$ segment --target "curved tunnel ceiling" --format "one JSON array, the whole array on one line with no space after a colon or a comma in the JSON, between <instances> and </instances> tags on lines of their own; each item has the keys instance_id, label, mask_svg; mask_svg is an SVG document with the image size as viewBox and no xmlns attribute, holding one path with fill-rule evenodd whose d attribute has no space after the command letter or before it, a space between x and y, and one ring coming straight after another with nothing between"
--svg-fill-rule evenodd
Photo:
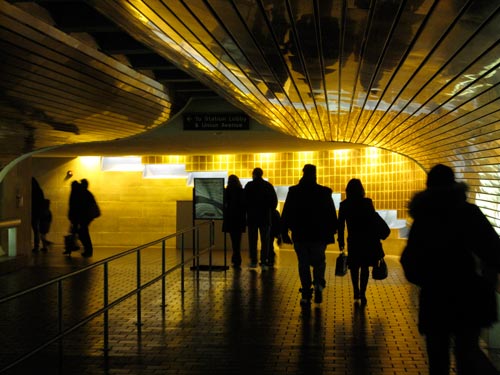
<instances>
[{"instance_id":1,"label":"curved tunnel ceiling","mask_svg":"<svg viewBox=\"0 0 500 375\"><path fill-rule=\"evenodd\" d=\"M19 9L4 2L0 2L0 78L0 139L2 146L2 155L13 156L50 146L73 143L108 140L130 136L158 126L169 119L171 103L168 93L162 84L129 68L115 59L107 55Z\"/></svg>"},{"instance_id":2,"label":"curved tunnel ceiling","mask_svg":"<svg viewBox=\"0 0 500 375\"><path fill-rule=\"evenodd\" d=\"M154 1L124 0L46 1L30 3L59 6L72 3L89 5L145 46L265 125L282 133L303 139L325 142L342 142L380 147L408 156L426 168L438 162L451 163L465 175L470 165L476 171L495 170L499 160L499 121L500 3L488 0L350 0L342 1L310 0L182 0ZM175 101L169 93L172 86L131 68L82 40L78 35L63 32L15 7L31 2L0 0L2 62L0 135L6 153L22 146L25 152L52 145L123 138L154 128L170 118Z\"/></svg>"},{"instance_id":3,"label":"curved tunnel ceiling","mask_svg":"<svg viewBox=\"0 0 500 375\"><path fill-rule=\"evenodd\" d=\"M385 148L409 156L425 167L441 162L481 163L481 159L497 155L500 119L499 81L500 47L500 3L496 1L437 0L311 1L229 1L225 0L195 1L96 1L91 2L97 9L157 52L185 69L243 110L267 125L284 133L309 140L356 143Z\"/></svg>"}]
</instances>

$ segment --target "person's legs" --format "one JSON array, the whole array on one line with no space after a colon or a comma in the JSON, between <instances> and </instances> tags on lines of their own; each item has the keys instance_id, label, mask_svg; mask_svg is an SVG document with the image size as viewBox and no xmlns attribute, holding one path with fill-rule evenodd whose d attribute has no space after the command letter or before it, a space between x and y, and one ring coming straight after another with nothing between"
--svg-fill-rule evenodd
<instances>
[{"instance_id":1,"label":"person's legs","mask_svg":"<svg viewBox=\"0 0 500 375\"><path fill-rule=\"evenodd\" d=\"M468 375L477 374L478 366L478 359L480 355L479 339L480 329L470 328L467 327L455 333L455 356L458 375Z\"/></svg>"},{"instance_id":2,"label":"person's legs","mask_svg":"<svg viewBox=\"0 0 500 375\"><path fill-rule=\"evenodd\" d=\"M79 238L84 248L84 253L83 251L82 255L87 256L92 256L93 252L93 248L90 236L89 229L89 224L85 223L81 223L79 229Z\"/></svg>"},{"instance_id":3,"label":"person's legs","mask_svg":"<svg viewBox=\"0 0 500 375\"><path fill-rule=\"evenodd\" d=\"M230 236L232 247L232 256L231 260L234 267L240 267L241 263L241 239L242 235L241 232L230 232Z\"/></svg>"},{"instance_id":4,"label":"person's legs","mask_svg":"<svg viewBox=\"0 0 500 375\"><path fill-rule=\"evenodd\" d=\"M356 300L360 298L359 276L359 271L360 267L357 265L351 264L349 267L350 275L354 293L354 299Z\"/></svg>"},{"instance_id":5,"label":"person's legs","mask_svg":"<svg viewBox=\"0 0 500 375\"><path fill-rule=\"evenodd\" d=\"M40 236L42 244L42 248L41 250L46 252L48 249L51 243L47 238L47 234L45 233L40 233Z\"/></svg>"},{"instance_id":6,"label":"person's legs","mask_svg":"<svg viewBox=\"0 0 500 375\"><path fill-rule=\"evenodd\" d=\"M40 233L39 229L40 219L36 217L33 217L31 221L32 228L34 236L34 246L32 250L33 252L37 252L39 250L40 242Z\"/></svg>"},{"instance_id":7,"label":"person's legs","mask_svg":"<svg viewBox=\"0 0 500 375\"><path fill-rule=\"evenodd\" d=\"M426 342L429 366L429 375L449 375L450 363L450 337L448 333L442 332L432 333L426 333Z\"/></svg>"},{"instance_id":8,"label":"person's legs","mask_svg":"<svg viewBox=\"0 0 500 375\"><path fill-rule=\"evenodd\" d=\"M326 257L325 253L326 249L326 244L322 243L312 243L310 246L311 265L313 269L313 279L315 298L316 303L322 303L322 292L326 285L325 275L326 265Z\"/></svg>"},{"instance_id":9,"label":"person's legs","mask_svg":"<svg viewBox=\"0 0 500 375\"><path fill-rule=\"evenodd\" d=\"M276 256L274 244L275 242L275 237L272 232L272 228L271 227L271 232L269 236L269 247L268 264L270 267L274 266Z\"/></svg>"},{"instance_id":10,"label":"person's legs","mask_svg":"<svg viewBox=\"0 0 500 375\"><path fill-rule=\"evenodd\" d=\"M364 304L368 303L367 302L366 295L366 291L369 278L369 267L367 266L361 266L360 279L360 294L361 302Z\"/></svg>"},{"instance_id":11,"label":"person's legs","mask_svg":"<svg viewBox=\"0 0 500 375\"><path fill-rule=\"evenodd\" d=\"M302 297L301 304L309 304L312 296L312 279L310 269L310 262L309 249L307 248L307 244L301 243L295 243L294 246L298 261L298 266L299 276L301 283L301 289Z\"/></svg>"},{"instance_id":12,"label":"person's legs","mask_svg":"<svg viewBox=\"0 0 500 375\"><path fill-rule=\"evenodd\" d=\"M260 256L261 264L263 267L267 267L269 262L270 237L270 224L268 223L264 223L259 225L260 236L261 242L261 251Z\"/></svg>"},{"instance_id":13,"label":"person's legs","mask_svg":"<svg viewBox=\"0 0 500 375\"><path fill-rule=\"evenodd\" d=\"M257 225L252 224L248 224L248 236L249 252L250 262L252 267L256 267L258 263L257 254L258 229Z\"/></svg>"},{"instance_id":14,"label":"person's legs","mask_svg":"<svg viewBox=\"0 0 500 375\"><path fill-rule=\"evenodd\" d=\"M273 266L274 266L276 254L275 255L274 244L274 239L275 238L271 237L270 242L269 254L268 261L268 265L272 267Z\"/></svg>"}]
</instances>

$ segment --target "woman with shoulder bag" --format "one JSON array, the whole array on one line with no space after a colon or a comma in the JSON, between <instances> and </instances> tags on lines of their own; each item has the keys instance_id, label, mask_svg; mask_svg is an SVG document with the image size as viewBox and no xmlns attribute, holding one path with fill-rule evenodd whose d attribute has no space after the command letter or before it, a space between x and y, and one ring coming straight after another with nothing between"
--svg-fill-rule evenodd
<instances>
[{"instance_id":1,"label":"woman with shoulder bag","mask_svg":"<svg viewBox=\"0 0 500 375\"><path fill-rule=\"evenodd\" d=\"M355 300L360 300L363 305L367 304L366 292L369 276L369 267L377 264L385 255L380 241L380 235L376 233L374 221L374 215L378 215L370 198L365 197L365 190L360 180L354 178L349 181L346 187L346 199L340 203L339 214L338 242L342 252L345 246L344 235L346 224L348 234L347 238L348 262Z\"/></svg>"}]
</instances>

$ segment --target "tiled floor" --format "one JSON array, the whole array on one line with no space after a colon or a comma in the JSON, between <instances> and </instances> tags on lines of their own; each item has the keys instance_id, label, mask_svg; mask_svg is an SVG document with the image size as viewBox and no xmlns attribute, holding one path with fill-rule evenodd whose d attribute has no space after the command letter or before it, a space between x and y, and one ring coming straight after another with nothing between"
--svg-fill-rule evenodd
<instances>
[{"instance_id":1,"label":"tiled floor","mask_svg":"<svg viewBox=\"0 0 500 375\"><path fill-rule=\"evenodd\" d=\"M180 269L168 275L166 285L166 307L162 311L161 282L141 292L142 324L138 325L136 296L112 308L109 315L109 351L105 357L102 316L74 331L62 344L52 344L24 364L8 370L7 374L195 374L349 374L357 375L427 374L426 359L423 341L416 328L416 290L406 282L396 258L387 257L391 276L383 281L370 280L366 308L353 303L349 277L336 277L334 273L335 253L328 253L327 286L322 304L303 310L299 304L300 295L295 255L292 251L280 250L277 267L266 272L248 269L208 272L185 270L185 291L181 292ZM52 287L27 298L1 305L0 369L42 339L52 337L57 331L57 288ZM37 255L28 269L0 277L0 297L76 269L84 265L109 256L112 252L98 249L94 258L89 260L76 256L69 258L62 256L59 251ZM84 274L62 284L64 327L68 327L99 309L103 303L103 272L101 268ZM135 257L128 257L109 268L110 302L134 289L137 278ZM145 282L155 277L160 269L157 251L142 256L141 281ZM175 255L166 260L172 266ZM216 264L222 264L219 257L215 256ZM58 353L64 354L60 362Z\"/></svg>"}]
</instances>

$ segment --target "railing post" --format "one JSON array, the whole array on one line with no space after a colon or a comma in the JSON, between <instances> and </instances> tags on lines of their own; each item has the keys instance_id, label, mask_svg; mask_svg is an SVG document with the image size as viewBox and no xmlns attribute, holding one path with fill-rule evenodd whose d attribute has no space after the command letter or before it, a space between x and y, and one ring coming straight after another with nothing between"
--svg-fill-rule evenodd
<instances>
[{"instance_id":1,"label":"railing post","mask_svg":"<svg viewBox=\"0 0 500 375\"><path fill-rule=\"evenodd\" d=\"M212 270L212 255L213 245L212 247L213 241L213 234L214 236L213 229L213 221L211 221L208 230L209 228L209 272L213 271Z\"/></svg>"},{"instance_id":2,"label":"railing post","mask_svg":"<svg viewBox=\"0 0 500 375\"><path fill-rule=\"evenodd\" d=\"M193 257L192 262L192 269L195 270L196 268L196 237L197 231L196 227L193 227L193 229L191 233L192 235L192 253Z\"/></svg>"},{"instance_id":3,"label":"railing post","mask_svg":"<svg viewBox=\"0 0 500 375\"><path fill-rule=\"evenodd\" d=\"M181 292L184 293L185 289L184 290L185 272L185 266L184 264L185 260L185 256L184 252L185 248L185 237L184 233L182 233L181 238Z\"/></svg>"},{"instance_id":4,"label":"railing post","mask_svg":"<svg viewBox=\"0 0 500 375\"><path fill-rule=\"evenodd\" d=\"M200 268L200 231L199 227L196 227L196 268L197 276L199 276Z\"/></svg>"},{"instance_id":5,"label":"railing post","mask_svg":"<svg viewBox=\"0 0 500 375\"><path fill-rule=\"evenodd\" d=\"M57 320L58 328L58 335L62 334L63 328L63 297L62 280L57 281L57 288L58 310L57 314L58 316ZM62 338L58 340L59 352L59 363L61 366L63 359L63 340Z\"/></svg>"},{"instance_id":6,"label":"railing post","mask_svg":"<svg viewBox=\"0 0 500 375\"><path fill-rule=\"evenodd\" d=\"M161 307L163 312L165 311L166 301L166 284L165 277L166 269L166 247L165 240L163 240L162 243L162 276L163 274L162 281L162 303Z\"/></svg>"},{"instance_id":7,"label":"railing post","mask_svg":"<svg viewBox=\"0 0 500 375\"><path fill-rule=\"evenodd\" d=\"M103 275L103 304L104 308L103 323L103 339L104 343L103 351L105 356L107 357L109 350L109 313L108 308L109 296L108 267L108 263L106 262L103 269L104 274Z\"/></svg>"},{"instance_id":8,"label":"railing post","mask_svg":"<svg viewBox=\"0 0 500 375\"><path fill-rule=\"evenodd\" d=\"M141 252L140 250L135 253L137 254L136 261L137 263L136 268L137 276L136 274L137 282L137 286L136 284L137 290L137 322L136 322L138 329L138 333L140 336L141 332L142 319L141 317L142 313L141 306L141 292L140 288L141 284L141 266L140 268L141 260Z\"/></svg>"}]
</instances>

